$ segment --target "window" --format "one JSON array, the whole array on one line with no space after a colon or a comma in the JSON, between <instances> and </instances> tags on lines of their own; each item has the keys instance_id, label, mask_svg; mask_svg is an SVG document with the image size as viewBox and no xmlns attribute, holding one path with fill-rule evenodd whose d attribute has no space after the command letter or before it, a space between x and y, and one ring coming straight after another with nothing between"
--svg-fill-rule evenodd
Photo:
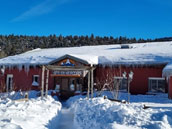
<instances>
[{"instance_id":1,"label":"window","mask_svg":"<svg viewBox=\"0 0 172 129\"><path fill-rule=\"evenodd\" d=\"M75 79L70 79L70 86L69 84L70 88L70 91L75 91Z\"/></svg>"},{"instance_id":2,"label":"window","mask_svg":"<svg viewBox=\"0 0 172 129\"><path fill-rule=\"evenodd\" d=\"M114 85L117 89L119 86L119 91L127 91L127 78L121 77L115 77L114 80Z\"/></svg>"},{"instance_id":3,"label":"window","mask_svg":"<svg viewBox=\"0 0 172 129\"><path fill-rule=\"evenodd\" d=\"M165 94L165 78L155 78L151 77L150 79L149 77L149 92L164 92Z\"/></svg>"},{"instance_id":4,"label":"window","mask_svg":"<svg viewBox=\"0 0 172 129\"><path fill-rule=\"evenodd\" d=\"M128 82L126 78L123 78L120 85L120 90L123 91L127 91L128 90L127 86L128 88L127 84L128 86L127 82Z\"/></svg>"},{"instance_id":5,"label":"window","mask_svg":"<svg viewBox=\"0 0 172 129\"><path fill-rule=\"evenodd\" d=\"M79 78L77 78L76 81L76 89L75 93L81 93L82 87L81 83L81 79Z\"/></svg>"},{"instance_id":6,"label":"window","mask_svg":"<svg viewBox=\"0 0 172 129\"><path fill-rule=\"evenodd\" d=\"M32 84L34 86L39 86L39 75L33 75L33 79Z\"/></svg>"},{"instance_id":7,"label":"window","mask_svg":"<svg viewBox=\"0 0 172 129\"><path fill-rule=\"evenodd\" d=\"M56 84L55 89L58 93L60 89L60 85L58 84Z\"/></svg>"}]
</instances>

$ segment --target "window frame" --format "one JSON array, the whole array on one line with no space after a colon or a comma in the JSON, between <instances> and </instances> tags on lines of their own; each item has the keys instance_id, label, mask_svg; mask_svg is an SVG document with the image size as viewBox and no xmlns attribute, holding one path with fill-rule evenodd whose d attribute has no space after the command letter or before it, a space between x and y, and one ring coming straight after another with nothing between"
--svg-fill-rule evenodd
<instances>
[{"instance_id":1,"label":"window frame","mask_svg":"<svg viewBox=\"0 0 172 129\"><path fill-rule=\"evenodd\" d=\"M32 86L39 86L39 77L41 76L37 75L33 75L32 78ZM37 82L36 79L35 78L37 78Z\"/></svg>"},{"instance_id":2,"label":"window frame","mask_svg":"<svg viewBox=\"0 0 172 129\"><path fill-rule=\"evenodd\" d=\"M123 77L118 76L114 77L114 84L115 86L115 81L120 81L119 87L119 91L122 92L127 92L128 90L128 81L127 77ZM126 88L124 88L124 83L125 85L124 81L126 81Z\"/></svg>"},{"instance_id":3,"label":"window frame","mask_svg":"<svg viewBox=\"0 0 172 129\"><path fill-rule=\"evenodd\" d=\"M166 82L165 78L161 77L149 77L148 80L148 92L157 93L165 93L165 82ZM163 90L164 91L160 90L159 85L160 87L159 81L164 81L164 85ZM157 81L155 83L155 87L157 87L153 90L152 86L153 88L152 84L152 81ZM162 86L162 85L161 84L161 86Z\"/></svg>"},{"instance_id":4,"label":"window frame","mask_svg":"<svg viewBox=\"0 0 172 129\"><path fill-rule=\"evenodd\" d=\"M13 74L7 74L6 81L6 91L9 92L13 90L13 78L14 78ZM10 84L9 83L9 79L11 79Z\"/></svg>"}]
</instances>

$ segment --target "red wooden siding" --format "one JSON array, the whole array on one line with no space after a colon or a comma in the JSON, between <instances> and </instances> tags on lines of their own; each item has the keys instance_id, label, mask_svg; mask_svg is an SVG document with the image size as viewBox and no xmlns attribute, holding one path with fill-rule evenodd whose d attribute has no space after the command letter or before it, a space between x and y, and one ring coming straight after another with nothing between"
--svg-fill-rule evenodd
<instances>
[{"instance_id":1,"label":"red wooden siding","mask_svg":"<svg viewBox=\"0 0 172 129\"><path fill-rule=\"evenodd\" d=\"M41 86L41 79L42 69L40 68L30 68L28 72L26 72L23 68L20 72L17 68L12 68L14 69L9 70L11 69L6 69L5 74L4 76L0 76L0 80L1 90L3 85L4 87L6 83L6 80L7 74L13 74L13 90L17 91L21 89L22 90L40 90ZM32 86L33 79L33 75L39 75L39 86ZM55 88L54 87L53 82L53 78L49 77L49 89Z\"/></svg>"},{"instance_id":2,"label":"red wooden siding","mask_svg":"<svg viewBox=\"0 0 172 129\"><path fill-rule=\"evenodd\" d=\"M128 74L131 70L132 71L134 72L134 77L132 82L131 83L130 92L133 94L146 94L144 93L148 92L148 78L151 77L162 77L162 70L164 66L162 65L163 66L145 67L126 67L122 66L121 68L119 67L103 67L99 66L95 69L94 74L94 78L96 82L97 79L102 80L103 80L111 78L113 79L114 76L120 76L120 73L123 73L125 70ZM24 69L20 71L16 68L10 70L6 69L5 74L3 77L1 74L0 79L0 83L2 89L2 84L5 85L6 83L6 78L7 74L13 74L14 90L40 90L41 86L41 79L42 69L39 67L35 68L30 68L28 74ZM33 75L39 75L39 85L38 87L34 86L32 86L32 79ZM49 76L49 89L54 89L54 77L50 76ZM170 89L171 87L170 94L171 92L170 96L172 97L172 78L170 81ZM51 70L50 73L50 75L52 74ZM46 76L46 71L45 74Z\"/></svg>"},{"instance_id":3,"label":"red wooden siding","mask_svg":"<svg viewBox=\"0 0 172 129\"><path fill-rule=\"evenodd\" d=\"M162 77L162 70L164 66L148 67L149 66L145 67L114 67L98 67L96 70L96 74L95 76L101 80L106 79L109 77L120 76L120 72L122 74L125 70L128 74L131 71L133 71L134 75L133 77L133 81L131 83L130 88L130 92L133 94L146 94L144 93L148 92L148 78L151 77ZM107 78L107 75L109 72L110 74Z\"/></svg>"}]
</instances>

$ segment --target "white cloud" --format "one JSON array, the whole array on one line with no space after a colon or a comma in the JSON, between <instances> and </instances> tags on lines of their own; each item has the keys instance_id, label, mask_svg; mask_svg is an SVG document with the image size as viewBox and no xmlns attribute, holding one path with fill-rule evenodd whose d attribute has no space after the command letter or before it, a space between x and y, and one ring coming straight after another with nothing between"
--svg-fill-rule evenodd
<instances>
[{"instance_id":1,"label":"white cloud","mask_svg":"<svg viewBox=\"0 0 172 129\"><path fill-rule=\"evenodd\" d=\"M69 1L70 0L46 0L41 3L37 5L26 11L20 15L10 21L14 22L17 22L24 21L31 18L45 14L52 12L57 6L65 3Z\"/></svg>"}]
</instances>

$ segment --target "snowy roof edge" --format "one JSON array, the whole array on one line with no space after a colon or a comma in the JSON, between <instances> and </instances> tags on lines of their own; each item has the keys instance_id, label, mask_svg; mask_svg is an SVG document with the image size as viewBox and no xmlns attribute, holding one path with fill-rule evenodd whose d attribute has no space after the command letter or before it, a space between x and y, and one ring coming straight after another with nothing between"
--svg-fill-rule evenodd
<instances>
[{"instance_id":1,"label":"snowy roof edge","mask_svg":"<svg viewBox=\"0 0 172 129\"><path fill-rule=\"evenodd\" d=\"M49 62L48 64L52 64L61 60L66 59L64 58L69 58L75 60L84 64L88 64L86 65L91 64L86 60L84 60L82 59L69 54L65 54L65 55L58 58L54 60Z\"/></svg>"}]
</instances>

